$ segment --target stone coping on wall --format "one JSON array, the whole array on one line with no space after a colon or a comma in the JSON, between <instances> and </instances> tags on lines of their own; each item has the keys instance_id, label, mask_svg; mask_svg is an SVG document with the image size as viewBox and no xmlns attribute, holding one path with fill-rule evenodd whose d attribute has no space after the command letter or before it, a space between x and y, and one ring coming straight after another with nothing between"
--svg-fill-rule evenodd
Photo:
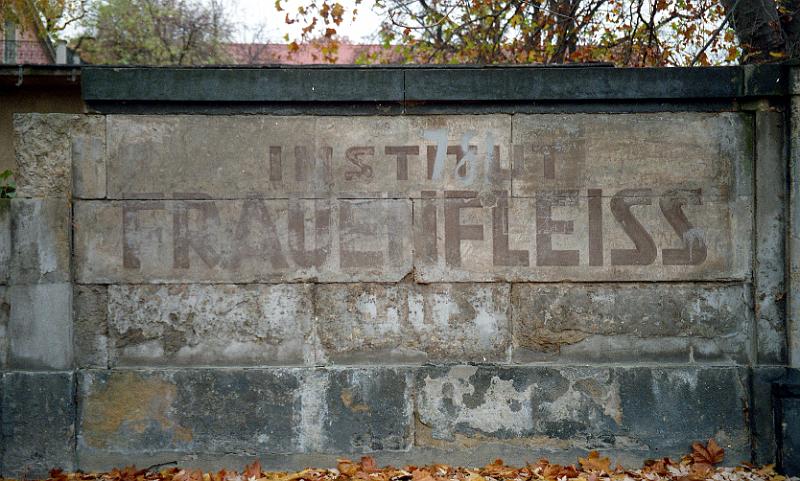
<instances>
[{"instance_id":1,"label":"stone coping on wall","mask_svg":"<svg viewBox=\"0 0 800 481\"><path fill-rule=\"evenodd\" d=\"M461 103L464 108L477 103L550 102L659 101L684 102L689 99L701 99L700 104L718 100L782 96L786 94L789 82L788 68L781 65L733 67L633 69L591 64L579 66L357 66L297 66L166 68L134 67L84 67L82 87L85 101L99 110L124 108L110 103L235 103L316 102L409 104L414 103Z\"/></svg>"}]
</instances>

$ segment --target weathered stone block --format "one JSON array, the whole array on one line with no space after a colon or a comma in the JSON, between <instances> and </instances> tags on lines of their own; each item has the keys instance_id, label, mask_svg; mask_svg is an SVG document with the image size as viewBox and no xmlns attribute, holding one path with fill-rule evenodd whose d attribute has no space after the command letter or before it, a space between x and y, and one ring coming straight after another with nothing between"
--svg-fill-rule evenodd
<instances>
[{"instance_id":1,"label":"weathered stone block","mask_svg":"<svg viewBox=\"0 0 800 481\"><path fill-rule=\"evenodd\" d=\"M743 113L681 113L626 114L515 115L513 121L513 141L515 148L513 163L513 196L532 197L542 190L601 188L606 192L648 187L666 190L677 189L702 191L704 199L746 196L752 192L752 153L751 148L752 130L750 117Z\"/></svg>"},{"instance_id":2,"label":"weathered stone block","mask_svg":"<svg viewBox=\"0 0 800 481\"><path fill-rule=\"evenodd\" d=\"M796 476L800 475L800 398L794 397L785 399L782 404L782 423L784 427L782 434L781 444L782 452L782 461L781 472L791 476Z\"/></svg>"},{"instance_id":3,"label":"weathered stone block","mask_svg":"<svg viewBox=\"0 0 800 481\"><path fill-rule=\"evenodd\" d=\"M102 198L106 197L106 116L90 116L85 118L85 127L83 131L72 134L71 154L73 173L73 197L87 199Z\"/></svg>"},{"instance_id":4,"label":"weathered stone block","mask_svg":"<svg viewBox=\"0 0 800 481\"><path fill-rule=\"evenodd\" d=\"M777 458L777 436L775 428L775 413L773 407L772 385L786 380L787 371L786 367L768 366L753 366L751 370L751 410L750 414L752 437L752 462L759 464L775 463Z\"/></svg>"},{"instance_id":5,"label":"weathered stone block","mask_svg":"<svg viewBox=\"0 0 800 481\"><path fill-rule=\"evenodd\" d=\"M800 95L795 95L791 97L789 113L790 119L790 130L786 138L790 155L787 175L790 180L789 184L789 196L787 250L787 263L784 269L788 269L786 275L787 289L789 293L786 306L786 319L785 328L787 332L787 363L794 367L800 367L800 297L794 294L798 289L798 279L800 279L800 209L796 208L800 203L800 134L800 126L795 119L800 119ZM791 74L793 88L798 89L800 85L800 69L791 69Z\"/></svg>"},{"instance_id":6,"label":"weathered stone block","mask_svg":"<svg viewBox=\"0 0 800 481\"><path fill-rule=\"evenodd\" d=\"M471 438L496 439L513 442L538 436L590 445L593 434L614 433L621 419L618 386L613 372L608 369L593 369L533 367L467 366L440 366L421 369L417 374L416 427L417 444L443 447L446 443L465 444Z\"/></svg>"},{"instance_id":7,"label":"weathered stone block","mask_svg":"<svg viewBox=\"0 0 800 481\"><path fill-rule=\"evenodd\" d=\"M84 371L79 374L79 415L78 454L81 459L108 453L139 454L143 452L282 453L296 450L298 435L295 424L300 415L300 375L297 369L250 370L240 369L186 369L182 370L116 371Z\"/></svg>"},{"instance_id":8,"label":"weathered stone block","mask_svg":"<svg viewBox=\"0 0 800 481\"><path fill-rule=\"evenodd\" d=\"M76 201L74 230L76 277L81 283L246 282L277 282L315 280L323 282L364 281L394 282L402 279L412 269L411 204L409 200L269 200L250 199L225 201L199 200L127 201L120 202Z\"/></svg>"},{"instance_id":9,"label":"weathered stone block","mask_svg":"<svg viewBox=\"0 0 800 481\"><path fill-rule=\"evenodd\" d=\"M73 169L72 160L74 139L99 139L105 136L103 130L104 124L103 117L95 116L67 114L26 114L14 114L15 146L17 167L16 176L18 197L71 197L73 183ZM78 146L78 165L75 171L80 178L79 185L82 191L91 191L90 184L100 184L100 177L90 179L83 154L83 148ZM92 163L98 163L97 157L93 156Z\"/></svg>"},{"instance_id":10,"label":"weathered stone block","mask_svg":"<svg viewBox=\"0 0 800 481\"><path fill-rule=\"evenodd\" d=\"M359 453L377 451L400 451L408 449L412 443L412 397L411 393L412 377L411 372L404 369L379 368L365 369L348 368L327 371L327 388L324 395L325 409L324 414L322 451L333 452L350 452ZM315 443L303 447L307 451L311 451Z\"/></svg>"},{"instance_id":11,"label":"weathered stone block","mask_svg":"<svg viewBox=\"0 0 800 481\"><path fill-rule=\"evenodd\" d=\"M108 290L106 285L79 285L75 284L73 291L74 352L76 365L80 368L106 368L109 364Z\"/></svg>"},{"instance_id":12,"label":"weathered stone block","mask_svg":"<svg viewBox=\"0 0 800 481\"><path fill-rule=\"evenodd\" d=\"M510 343L509 316L510 287L506 284L443 284L423 285L408 283L392 284L332 284L318 285L316 289L315 314L318 324L317 331L325 357L335 363L384 362L469 361L486 362L507 360L507 350Z\"/></svg>"},{"instance_id":13,"label":"weathered stone block","mask_svg":"<svg viewBox=\"0 0 800 481\"><path fill-rule=\"evenodd\" d=\"M11 199L0 199L0 284L6 284L9 278L11 255L12 250L11 233Z\"/></svg>"},{"instance_id":14,"label":"weathered stone block","mask_svg":"<svg viewBox=\"0 0 800 481\"><path fill-rule=\"evenodd\" d=\"M243 198L252 196L264 198L309 197L418 197L423 190L510 189L510 149L511 115L449 116L363 116L347 117L325 116L119 116L109 116L108 131L109 139L108 194L110 198L130 198L157 193L167 197L188 192L202 193L211 198Z\"/></svg>"},{"instance_id":15,"label":"weathered stone block","mask_svg":"<svg viewBox=\"0 0 800 481\"><path fill-rule=\"evenodd\" d=\"M757 137L755 167L756 188L755 261L754 280L755 284L756 318L757 360L759 364L783 364L787 359L786 333L786 289L785 285L786 263L786 173L787 167L786 158L784 114L780 112L760 112L755 113L755 124Z\"/></svg>"},{"instance_id":16,"label":"weathered stone block","mask_svg":"<svg viewBox=\"0 0 800 481\"><path fill-rule=\"evenodd\" d=\"M747 372L744 368L726 368L718 367L700 368L678 367L676 368L641 368L619 369L620 401L623 427L628 434L646 441L656 458L668 453L680 453L687 449L687 440L706 440L713 437L726 449L726 459L728 463L734 464L751 457L748 420L748 407L751 403L747 387L749 383Z\"/></svg>"},{"instance_id":17,"label":"weathered stone block","mask_svg":"<svg viewBox=\"0 0 800 481\"><path fill-rule=\"evenodd\" d=\"M408 369L386 368L307 369L293 368L251 369L234 369L122 370L86 370L79 373L78 457L83 461L106 459L110 456L173 453L236 454L240 455L272 453L353 453L406 450L412 445L412 374Z\"/></svg>"},{"instance_id":18,"label":"weathered stone block","mask_svg":"<svg viewBox=\"0 0 800 481\"><path fill-rule=\"evenodd\" d=\"M70 206L67 199L11 199L11 232L12 248L10 282L16 284L69 282L71 278L70 268L71 246Z\"/></svg>"},{"instance_id":19,"label":"weathered stone block","mask_svg":"<svg viewBox=\"0 0 800 481\"><path fill-rule=\"evenodd\" d=\"M556 359L569 362L683 362L748 363L752 347L753 311L751 284L592 284L515 284L512 288L512 305L515 361L524 362Z\"/></svg>"},{"instance_id":20,"label":"weathered stone block","mask_svg":"<svg viewBox=\"0 0 800 481\"><path fill-rule=\"evenodd\" d=\"M108 314L109 360L112 366L139 365L247 365L316 363L312 333L312 287L307 284L281 285L113 285L108 288Z\"/></svg>"},{"instance_id":21,"label":"weathered stone block","mask_svg":"<svg viewBox=\"0 0 800 481\"><path fill-rule=\"evenodd\" d=\"M74 392L74 375L70 373L39 373L7 372L2 378L0 413L2 413L2 451L2 476L20 479L36 479L46 477L50 468L75 469L75 420L76 410Z\"/></svg>"},{"instance_id":22,"label":"weathered stone block","mask_svg":"<svg viewBox=\"0 0 800 481\"><path fill-rule=\"evenodd\" d=\"M512 189L490 191L465 188L458 192L430 192L415 201L415 266L418 279L427 282L468 281L595 281L748 279L752 268L752 167L749 120L743 114L680 114L582 115L514 115Z\"/></svg>"},{"instance_id":23,"label":"weathered stone block","mask_svg":"<svg viewBox=\"0 0 800 481\"><path fill-rule=\"evenodd\" d=\"M510 445L535 447L536 451L574 449L615 449L652 458L681 455L692 440L714 437L726 448L728 460L748 459L750 450L747 419L743 409L748 400L746 372L740 368L698 368L692 367L654 368L558 367L441 366L420 369L416 377L415 437L417 445L446 449L470 448L478 444L506 443Z\"/></svg>"},{"instance_id":24,"label":"weathered stone block","mask_svg":"<svg viewBox=\"0 0 800 481\"><path fill-rule=\"evenodd\" d=\"M8 298L8 289L5 285L0 285L0 369L6 368L8 364L9 338L9 333L8 329L9 325L10 310L10 306Z\"/></svg>"},{"instance_id":25,"label":"weathered stone block","mask_svg":"<svg viewBox=\"0 0 800 481\"><path fill-rule=\"evenodd\" d=\"M585 190L538 191L536 198L509 198L505 191L486 194L461 192L457 198L445 193L444 197L414 200L415 271L417 279L423 282L540 281L652 281L749 279L752 268L752 215L750 198L744 196L725 201L704 199L701 191L684 190L680 191L645 188L604 193L592 188Z\"/></svg>"},{"instance_id":26,"label":"weathered stone block","mask_svg":"<svg viewBox=\"0 0 800 481\"><path fill-rule=\"evenodd\" d=\"M68 283L54 284L13 285L8 288L8 296L10 307L10 316L8 329L9 343L9 366L13 368L32 369L71 369L73 360L72 341L72 285Z\"/></svg>"}]
</instances>

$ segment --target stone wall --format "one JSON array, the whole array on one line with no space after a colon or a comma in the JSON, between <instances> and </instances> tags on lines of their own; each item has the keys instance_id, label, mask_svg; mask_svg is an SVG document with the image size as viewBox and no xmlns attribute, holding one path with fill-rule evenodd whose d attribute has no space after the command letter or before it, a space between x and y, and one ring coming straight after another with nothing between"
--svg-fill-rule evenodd
<instances>
[{"instance_id":1,"label":"stone wall","mask_svg":"<svg viewBox=\"0 0 800 481\"><path fill-rule=\"evenodd\" d=\"M485 463L499 456L518 464L542 456L567 461L591 448L611 453L622 462L682 454L692 441L714 437L727 450L729 461L774 459L770 383L784 378L794 334L786 320L787 163L785 97L708 105L701 100L638 111L555 108L553 114L451 106L436 114L348 115L346 103L325 113L250 112L182 113L118 113L97 106L93 115L29 114L15 116L19 198L2 202L0 238L0 332L2 473L6 475L40 474L48 468L106 469L114 465L171 461L207 467L234 466L258 456L268 468L295 468L371 452L380 463Z\"/></svg>"}]
</instances>

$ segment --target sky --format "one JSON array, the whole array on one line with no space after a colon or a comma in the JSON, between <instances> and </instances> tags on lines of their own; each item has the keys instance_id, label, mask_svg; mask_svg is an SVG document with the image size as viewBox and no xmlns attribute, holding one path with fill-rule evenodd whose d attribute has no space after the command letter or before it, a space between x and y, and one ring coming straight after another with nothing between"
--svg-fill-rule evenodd
<instances>
[{"instance_id":1,"label":"sky","mask_svg":"<svg viewBox=\"0 0 800 481\"><path fill-rule=\"evenodd\" d=\"M276 11L274 7L274 0L222 0L225 7L230 13L233 20L239 29L236 35L236 40L242 42L264 41L284 43L283 37L287 32L292 37L299 37L300 27L296 25L286 25L284 18L285 13ZM339 34L348 37L353 43L367 43L373 41L381 18L368 7L372 4L372 0L365 0L358 7L359 11L355 22L349 22L350 15L345 16L349 19L342 23L337 29ZM350 12L354 6L354 0L337 0ZM265 34L259 40L254 34L262 25ZM289 0L286 5L296 7L302 0Z\"/></svg>"},{"instance_id":2,"label":"sky","mask_svg":"<svg viewBox=\"0 0 800 481\"><path fill-rule=\"evenodd\" d=\"M288 33L291 39L299 38L301 26L295 25L287 25L284 20L286 12L276 12L274 5L274 0L221 0L237 29L233 41L246 43L259 42L285 43L284 35ZM347 20L337 28L339 34L347 37L354 43L370 43L376 41L376 34L382 17L370 9L374 0L364 0L358 7L359 11L355 22L351 22L352 15L346 15ZM82 29L78 24L72 24L65 29L62 35L66 38L78 36ZM338 0L350 13L355 5L354 0ZM304 0L283 0L287 6L296 8ZM256 35L259 30L264 33Z\"/></svg>"}]
</instances>

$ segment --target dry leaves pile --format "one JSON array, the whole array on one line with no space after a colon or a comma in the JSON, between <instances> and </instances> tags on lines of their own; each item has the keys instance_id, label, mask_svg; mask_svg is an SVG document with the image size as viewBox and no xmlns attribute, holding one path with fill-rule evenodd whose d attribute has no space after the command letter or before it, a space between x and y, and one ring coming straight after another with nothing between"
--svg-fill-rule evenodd
<instances>
[{"instance_id":1,"label":"dry leaves pile","mask_svg":"<svg viewBox=\"0 0 800 481\"><path fill-rule=\"evenodd\" d=\"M520 468L507 466L500 459L481 468L470 469L439 464L424 466L408 466L402 469L391 467L379 468L372 457L364 456L359 462L343 459L339 461L336 469L306 469L295 473L277 472L264 472L258 460L240 472L223 470L216 473L205 473L199 470L170 467L159 471L129 467L104 473L65 473L59 470L53 470L48 481L569 481L775 481L800 481L800 478L788 478L777 473L772 465L758 467L745 463L735 467L721 467L715 466L723 461L724 451L712 438L706 445L699 443L693 444L691 453L677 461L667 458L646 461L641 469L630 470L618 465L612 467L610 459L593 450L584 458L578 458L578 465L564 465L554 464L544 459Z\"/></svg>"}]
</instances>

